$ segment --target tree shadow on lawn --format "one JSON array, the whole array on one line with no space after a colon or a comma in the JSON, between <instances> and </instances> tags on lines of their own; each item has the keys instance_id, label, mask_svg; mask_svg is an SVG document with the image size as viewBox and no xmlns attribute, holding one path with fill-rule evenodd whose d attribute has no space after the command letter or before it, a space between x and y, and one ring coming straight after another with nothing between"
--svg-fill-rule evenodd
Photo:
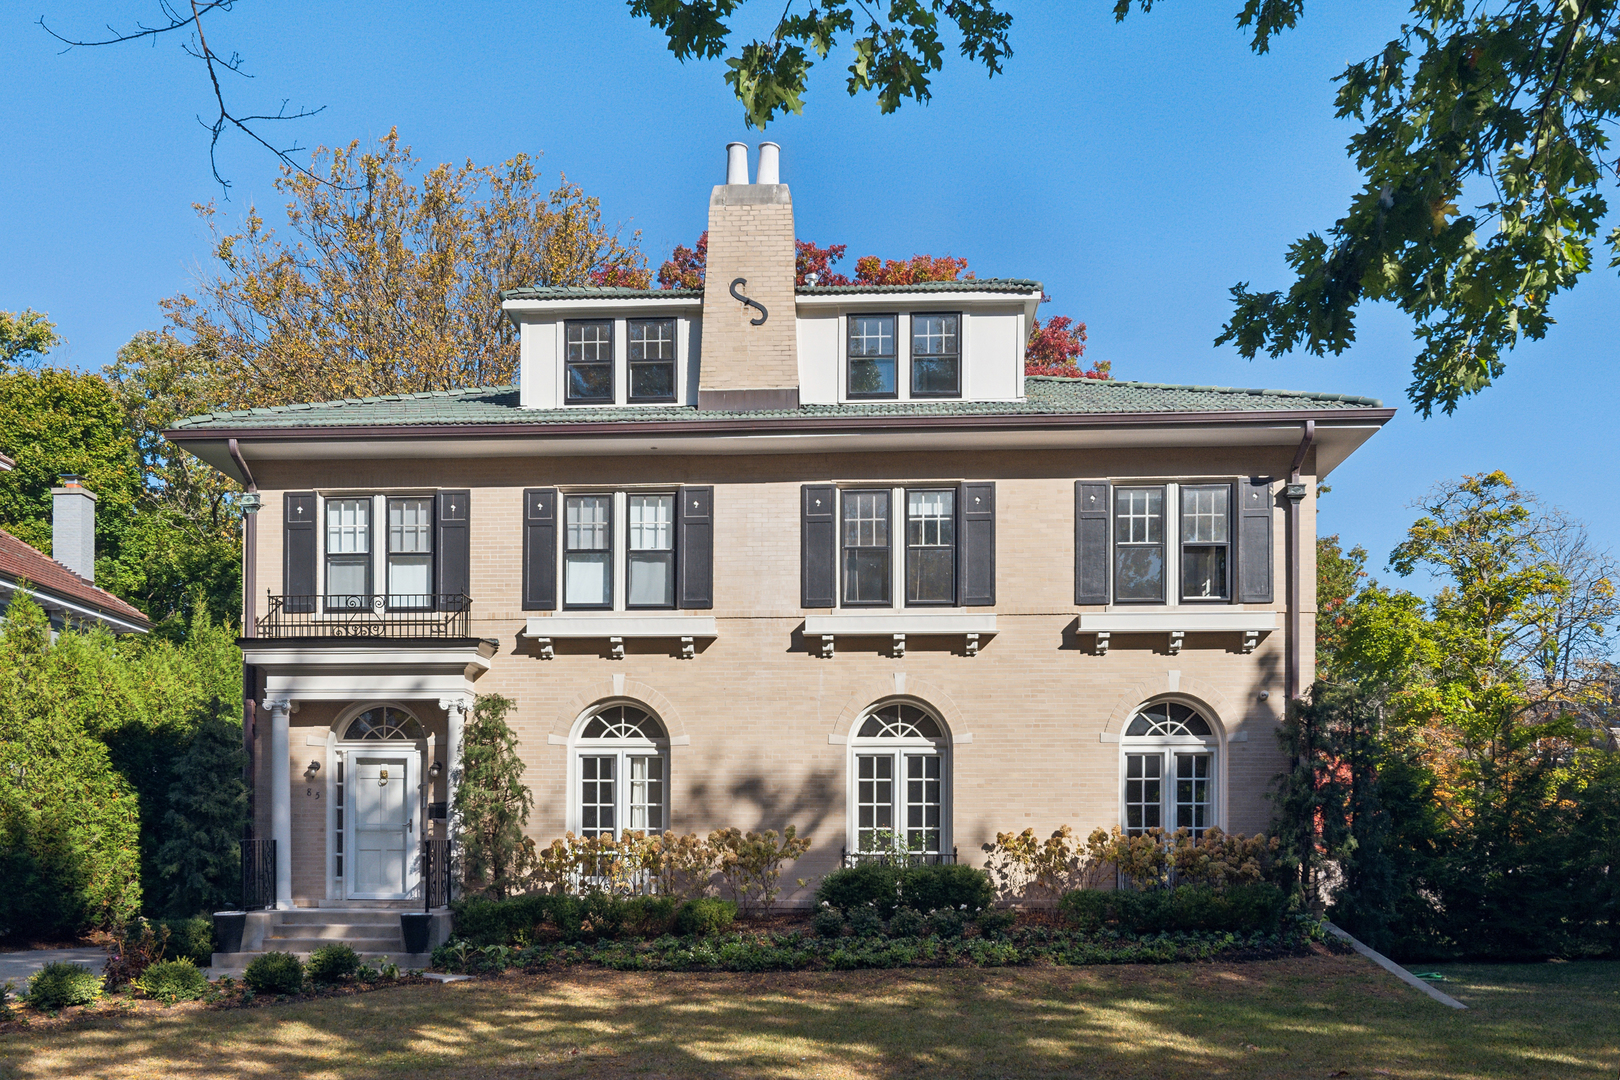
<instances>
[{"instance_id":1,"label":"tree shadow on lawn","mask_svg":"<svg viewBox=\"0 0 1620 1080\"><path fill-rule=\"evenodd\" d=\"M1534 1033L1508 1008L1455 1012L1427 999L1357 957L1317 957L1242 965L979 970L973 969L757 974L630 974L585 969L376 993L271 1008L93 1021L50 1038L23 1035L0 1042L0 1076L153 1076L168 1080L311 1075L352 1078L430 1075L437 1077L788 1077L1088 1076L1103 1077L1525 1077L1614 1076L1613 1031L1540 1023Z\"/></svg>"}]
</instances>

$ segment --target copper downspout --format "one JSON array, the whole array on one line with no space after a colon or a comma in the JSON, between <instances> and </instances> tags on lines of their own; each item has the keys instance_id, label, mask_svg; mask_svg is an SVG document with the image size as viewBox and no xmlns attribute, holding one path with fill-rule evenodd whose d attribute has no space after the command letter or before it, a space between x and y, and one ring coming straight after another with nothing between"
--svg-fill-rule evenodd
<instances>
[{"instance_id":1,"label":"copper downspout","mask_svg":"<svg viewBox=\"0 0 1620 1080\"><path fill-rule=\"evenodd\" d=\"M1306 485L1301 481L1301 469L1315 440L1315 420L1305 420L1304 432L1291 466L1289 480L1284 492L1288 505L1287 566L1287 626L1285 642L1285 701L1294 701L1300 696L1301 668L1301 647L1304 630L1303 621L1302 541L1301 504L1307 493Z\"/></svg>"},{"instance_id":2,"label":"copper downspout","mask_svg":"<svg viewBox=\"0 0 1620 1080\"><path fill-rule=\"evenodd\" d=\"M243 523L243 586L242 637L253 637L256 633L256 536L257 506L244 506ZM243 747L246 758L243 778L247 784L249 805L248 820L249 835L253 830L255 803L255 725L256 671L244 662L242 672L243 700ZM231 438L227 445L231 457L241 472L248 492L257 495L256 483L241 453L236 438Z\"/></svg>"}]
</instances>

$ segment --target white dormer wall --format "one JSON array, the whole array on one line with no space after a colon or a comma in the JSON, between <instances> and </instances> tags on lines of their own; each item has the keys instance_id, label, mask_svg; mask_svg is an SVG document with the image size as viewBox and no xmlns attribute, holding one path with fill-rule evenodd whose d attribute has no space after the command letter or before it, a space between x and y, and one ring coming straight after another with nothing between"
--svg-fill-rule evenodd
<instances>
[{"instance_id":1,"label":"white dormer wall","mask_svg":"<svg viewBox=\"0 0 1620 1080\"><path fill-rule=\"evenodd\" d=\"M916 293L863 297L838 295L800 296L798 303L797 338L800 379L799 398L803 404L837 404L852 400L847 396L847 318L852 314L896 314L897 400L910 400L910 313L958 312L961 316L962 394L958 401L1022 401L1024 352L1034 301L1002 294Z\"/></svg>"},{"instance_id":2,"label":"white dormer wall","mask_svg":"<svg viewBox=\"0 0 1620 1080\"><path fill-rule=\"evenodd\" d=\"M636 318L675 318L677 322L676 402L644 404L647 408L691 406L696 403L701 351L701 300L650 298L584 304L554 301L509 301L503 306L520 327L520 406L531 409L591 409L629 405L628 319ZM614 320L614 403L571 404L566 401L564 380L565 328L566 321L609 319Z\"/></svg>"}]
</instances>

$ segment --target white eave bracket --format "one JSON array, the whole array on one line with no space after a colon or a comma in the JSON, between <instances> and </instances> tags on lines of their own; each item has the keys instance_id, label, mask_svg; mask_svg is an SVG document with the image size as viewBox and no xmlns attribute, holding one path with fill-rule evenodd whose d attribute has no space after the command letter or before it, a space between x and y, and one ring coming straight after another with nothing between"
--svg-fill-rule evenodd
<instances>
[{"instance_id":1,"label":"white eave bracket","mask_svg":"<svg viewBox=\"0 0 1620 1080\"><path fill-rule=\"evenodd\" d=\"M538 657L551 660L555 655L554 642L560 640L583 640L606 641L609 659L624 659L626 641L648 640L679 641L681 659L695 658L698 639L712 640L718 637L716 619L712 616L688 615L641 615L610 613L604 615L532 617L527 620L523 637L535 641Z\"/></svg>"},{"instance_id":2,"label":"white eave bracket","mask_svg":"<svg viewBox=\"0 0 1620 1080\"><path fill-rule=\"evenodd\" d=\"M1115 636L1132 634L1163 636L1167 653L1174 656L1180 653L1189 634L1218 634L1239 636L1241 653L1251 653L1262 637L1278 629L1276 611L1207 610L1179 608L1150 610L1083 613L1078 616L1076 634L1093 636L1095 655L1106 655Z\"/></svg>"},{"instance_id":3,"label":"white eave bracket","mask_svg":"<svg viewBox=\"0 0 1620 1080\"><path fill-rule=\"evenodd\" d=\"M960 637L964 656L976 656L984 639L995 635L997 631L996 615L959 612L920 612L883 610L806 616L803 634L808 646L819 651L823 658L832 658L837 637L884 638L892 641L891 655L899 659L905 655L908 639L931 637Z\"/></svg>"}]
</instances>

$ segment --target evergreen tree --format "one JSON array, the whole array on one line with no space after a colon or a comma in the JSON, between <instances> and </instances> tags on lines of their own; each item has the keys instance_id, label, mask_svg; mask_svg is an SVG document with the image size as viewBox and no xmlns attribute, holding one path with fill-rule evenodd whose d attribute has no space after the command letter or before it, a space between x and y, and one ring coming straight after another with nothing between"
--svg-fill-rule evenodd
<instances>
[{"instance_id":1,"label":"evergreen tree","mask_svg":"<svg viewBox=\"0 0 1620 1080\"><path fill-rule=\"evenodd\" d=\"M521 781L525 766L518 754L518 739L504 719L515 703L498 695L479 695L463 736L462 775L453 807L458 823L464 888L501 899L520 889L532 869L535 859L533 844L523 833L533 806L533 792Z\"/></svg>"},{"instance_id":2,"label":"evergreen tree","mask_svg":"<svg viewBox=\"0 0 1620 1080\"><path fill-rule=\"evenodd\" d=\"M240 838L246 823L248 792L242 774L247 759L242 749L242 731L235 702L217 696L201 707L190 745L174 769L175 781L169 792L169 808L163 820L163 842L157 854L158 868L166 886L165 909L173 916L189 916L235 906L239 897Z\"/></svg>"}]
</instances>

